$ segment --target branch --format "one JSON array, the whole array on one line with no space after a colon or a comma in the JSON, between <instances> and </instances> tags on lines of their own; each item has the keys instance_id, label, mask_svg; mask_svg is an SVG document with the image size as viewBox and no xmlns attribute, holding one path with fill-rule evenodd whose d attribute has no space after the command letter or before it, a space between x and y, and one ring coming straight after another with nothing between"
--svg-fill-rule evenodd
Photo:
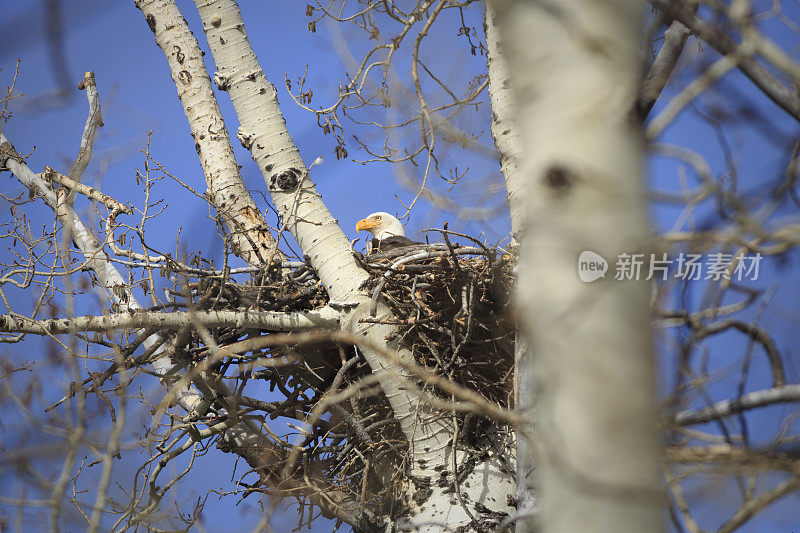
<instances>
[{"instance_id":1,"label":"branch","mask_svg":"<svg viewBox=\"0 0 800 533\"><path fill-rule=\"evenodd\" d=\"M252 339L248 344L248 349L261 349L269 347L287 345L317 344L321 342L332 342L357 346L365 350L377 352L383 360L383 372L393 374L393 379L411 379L409 375L429 385L439 389L443 392L466 404L467 409L497 421L517 427L524 427L528 422L513 411L491 402L478 392L455 383L444 377L438 375L412 361L406 360L400 353L359 334L336 330L332 331L312 331L304 333L296 333L267 335ZM450 409L457 409L456 403L440 403ZM401 384L401 388L412 389L413 381L405 384ZM397 367L403 368L407 374L398 372ZM331 405L336 402L329 399Z\"/></svg>"},{"instance_id":2,"label":"branch","mask_svg":"<svg viewBox=\"0 0 800 533\"><path fill-rule=\"evenodd\" d=\"M368 313L369 299L359 290L369 276L352 257L350 243L316 190L307 169L289 132L279 106L275 87L266 77L250 44L240 10L234 0L195 0L217 69L214 78L219 88L229 93L241 125L237 136L250 152L264 178L273 203L285 227L296 240L325 287L332 302L362 303L343 320L343 329L349 329L369 337L377 345L386 346L386 338L397 337L398 327L385 324L362 324L358 321ZM420 410L420 400L408 391L400 388L396 379L381 372L381 386L410 445L415 458L414 469L423 462L427 468L446 463L445 452L452 437L451 422ZM375 372L387 365L380 353L366 347L363 351L366 360ZM391 312L381 303L379 310L381 318L392 318ZM405 362L413 358L408 350L399 350ZM405 373L403 367L395 367L394 372Z\"/></svg>"},{"instance_id":3,"label":"branch","mask_svg":"<svg viewBox=\"0 0 800 533\"><path fill-rule=\"evenodd\" d=\"M676 97L672 98L666 108L647 125L644 136L649 140L655 140L663 131L687 105L715 83L719 79L744 60L751 56L752 51L743 47L738 49L735 54L722 56L707 69L684 88Z\"/></svg>"},{"instance_id":4,"label":"branch","mask_svg":"<svg viewBox=\"0 0 800 533\"><path fill-rule=\"evenodd\" d=\"M662 12L667 17L680 21L696 35L717 50L717 52L725 56L738 55L740 59L737 65L739 69L775 103L800 122L800 95L785 86L761 66L756 59L746 54L741 54L739 49L741 45L716 29L694 13L690 8L681 6L678 2L667 0L650 0L651 4Z\"/></svg>"},{"instance_id":5,"label":"branch","mask_svg":"<svg viewBox=\"0 0 800 533\"><path fill-rule=\"evenodd\" d=\"M760 511L767 507L771 503L795 491L800 485L800 478L796 477L792 477L771 490L762 494L755 498L749 500L743 505L739 509L729 521L724 524L718 529L718 533L730 533L736 530Z\"/></svg>"},{"instance_id":6,"label":"branch","mask_svg":"<svg viewBox=\"0 0 800 533\"><path fill-rule=\"evenodd\" d=\"M80 183L84 172L91 159L93 145L97 128L103 126L99 97L96 85L93 71L89 71L84 74L83 80L79 83L78 88L86 91L87 98L89 103L89 112L81 139L80 146L77 157L68 174L69 178L75 182ZM73 193L70 198L75 198Z\"/></svg>"},{"instance_id":7,"label":"branch","mask_svg":"<svg viewBox=\"0 0 800 533\"><path fill-rule=\"evenodd\" d=\"M763 348L770 363L773 376L773 386L778 387L785 385L785 372L781 355L768 333L754 324L732 319L730 319L697 328L695 340L699 340L732 328L737 330L748 336L754 341L759 343Z\"/></svg>"},{"instance_id":8,"label":"branch","mask_svg":"<svg viewBox=\"0 0 800 533\"><path fill-rule=\"evenodd\" d=\"M83 254L87 263L95 273L109 300L114 301L122 308L131 310L142 309L140 305L133 295L127 282L110 262L99 242L74 211L71 206L60 203L55 192L41 176L33 173L2 132L0 132L0 168L8 168L29 190L41 197L54 212L64 227L71 232L72 239ZM200 400L198 393L187 388L177 392L178 400L189 413ZM153 362L154 368L158 374L165 375L171 372L175 365L166 357L162 357ZM154 343L155 339L151 337L143 342L147 348Z\"/></svg>"},{"instance_id":9,"label":"branch","mask_svg":"<svg viewBox=\"0 0 800 533\"><path fill-rule=\"evenodd\" d=\"M669 462L685 464L698 463L717 463L724 464L727 469L739 469L747 471L761 470L784 471L800 475L800 463L796 453L785 453L767 449L758 449L735 447L728 444L718 444L707 446L689 446L677 445L666 447L666 457Z\"/></svg>"},{"instance_id":10,"label":"branch","mask_svg":"<svg viewBox=\"0 0 800 533\"><path fill-rule=\"evenodd\" d=\"M768 406L777 403L800 402L800 385L787 385L779 387L753 392L742 396L734 400L725 400L699 410L686 410L679 413L675 416L673 421L676 425L683 426L708 422L716 419L725 417L751 409Z\"/></svg>"},{"instance_id":11,"label":"branch","mask_svg":"<svg viewBox=\"0 0 800 533\"><path fill-rule=\"evenodd\" d=\"M333 301L352 301L351 296L367 278L367 274L360 268L350 254L350 243L316 190L305 165L287 127L279 106L275 87L266 77L250 44L240 10L235 0L195 0L216 68L214 80L220 90L228 92L241 125L236 135L244 147L249 151L264 179L274 206L281 218L284 228L291 233L317 273ZM174 10L174 1L160 0L160 4L168 4ZM160 32L161 21L156 15L156 33ZM139 0L139 4L153 4Z\"/></svg>"},{"instance_id":12,"label":"branch","mask_svg":"<svg viewBox=\"0 0 800 533\"><path fill-rule=\"evenodd\" d=\"M679 21L673 21L664 33L664 43L646 75L642 85L636 107L642 121L650 112L670 78L679 60L687 39L691 32L686 26Z\"/></svg>"},{"instance_id":13,"label":"branch","mask_svg":"<svg viewBox=\"0 0 800 533\"><path fill-rule=\"evenodd\" d=\"M263 443L255 445L238 446L226 440L224 451L232 451L244 458L250 467L258 473L261 483L266 485L275 486L279 495L289 495L296 496L307 495L320 509L324 517L338 519L352 526L356 532L381 531L375 524L375 517L358 503L354 497L322 480L315 478L303 480L299 480L292 477L283 477L279 475L281 463L277 458L282 455L281 450L269 444Z\"/></svg>"},{"instance_id":14,"label":"branch","mask_svg":"<svg viewBox=\"0 0 800 533\"><path fill-rule=\"evenodd\" d=\"M45 166L45 171L43 174L44 179L55 182L70 189L74 192L82 194L90 199L100 202L112 211L112 213L122 212L128 214L132 214L133 210L128 206L101 192L94 188L76 181L71 178L60 173L48 166Z\"/></svg>"},{"instance_id":15,"label":"branch","mask_svg":"<svg viewBox=\"0 0 800 533\"><path fill-rule=\"evenodd\" d=\"M43 335L72 333L88 331L106 331L135 328L154 327L161 329L174 329L184 327L196 320L204 326L209 328L228 327L235 327L273 331L299 331L317 329L328 329L338 327L340 313L328 306L314 311L287 313L271 311L223 311L215 310L165 313L145 311L140 309L126 313L117 313L109 315L37 320L11 315L0 315L0 332L11 333L26 333Z\"/></svg>"}]
</instances>

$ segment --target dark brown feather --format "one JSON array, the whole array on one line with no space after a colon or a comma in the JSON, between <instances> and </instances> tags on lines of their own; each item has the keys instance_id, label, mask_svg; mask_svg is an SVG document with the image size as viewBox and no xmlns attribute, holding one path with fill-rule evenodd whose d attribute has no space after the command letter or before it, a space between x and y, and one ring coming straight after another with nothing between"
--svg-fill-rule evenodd
<instances>
[{"instance_id":1,"label":"dark brown feather","mask_svg":"<svg viewBox=\"0 0 800 533\"><path fill-rule=\"evenodd\" d=\"M371 241L370 254L418 244L422 244L420 242L412 240L403 236L390 236L380 240L374 237Z\"/></svg>"}]
</instances>

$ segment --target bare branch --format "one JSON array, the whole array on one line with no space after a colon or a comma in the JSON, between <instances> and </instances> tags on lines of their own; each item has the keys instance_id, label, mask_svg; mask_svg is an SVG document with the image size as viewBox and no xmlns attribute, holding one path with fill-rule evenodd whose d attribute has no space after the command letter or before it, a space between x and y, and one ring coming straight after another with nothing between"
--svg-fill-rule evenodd
<instances>
[{"instance_id":1,"label":"bare branch","mask_svg":"<svg viewBox=\"0 0 800 533\"><path fill-rule=\"evenodd\" d=\"M151 26L157 44L163 51L169 65L175 85L189 123L199 159L206 179L207 193L211 202L219 214L233 240L233 251L251 264L268 264L275 260L282 261L284 257L266 226L263 216L243 183L233 151L230 138L213 90L212 83L203 61L203 53L180 12L174 2L150 0L136 0L136 4L148 21L158 21Z\"/></svg>"},{"instance_id":2,"label":"bare branch","mask_svg":"<svg viewBox=\"0 0 800 533\"><path fill-rule=\"evenodd\" d=\"M129 214L133 214L132 208L97 190L97 189L73 180L69 177L57 172L49 166L45 166L45 171L43 174L44 179L55 182L66 187L75 192L82 194L91 199L100 202L112 211L112 215L118 212Z\"/></svg>"},{"instance_id":3,"label":"bare branch","mask_svg":"<svg viewBox=\"0 0 800 533\"><path fill-rule=\"evenodd\" d=\"M92 316L43 320L35 320L7 315L0 315L0 332L37 334L42 335L71 333L87 331L110 331L122 329L153 327L172 329L184 327L194 319L206 327L228 327L233 326L271 331L294 331L321 328L326 329L338 327L340 312L327 307L308 312L284 313L269 311L197 311L164 313L144 311L140 309L129 313L118 313L96 317Z\"/></svg>"},{"instance_id":4,"label":"bare branch","mask_svg":"<svg viewBox=\"0 0 800 533\"><path fill-rule=\"evenodd\" d=\"M691 32L685 25L676 20L671 23L664 34L664 41L660 50L650 67L646 75L640 91L637 103L637 112L643 121L650 112L667 84L679 60L687 39Z\"/></svg>"},{"instance_id":5,"label":"bare branch","mask_svg":"<svg viewBox=\"0 0 800 533\"><path fill-rule=\"evenodd\" d=\"M99 97L96 85L93 71L89 71L84 74L84 78L78 85L79 89L86 91L86 95L89 103L89 111L81 139L79 151L73 164L68 174L69 179L76 183L80 183L84 172L91 160L93 146L97 128L103 126ZM74 199L74 193L69 197Z\"/></svg>"},{"instance_id":6,"label":"bare branch","mask_svg":"<svg viewBox=\"0 0 800 533\"><path fill-rule=\"evenodd\" d=\"M800 402L800 385L786 385L778 387L752 392L733 400L725 400L708 407L697 410L686 410L677 414L674 419L675 424L683 426L704 423L717 419L743 412L752 409L769 406L779 403Z\"/></svg>"}]
</instances>

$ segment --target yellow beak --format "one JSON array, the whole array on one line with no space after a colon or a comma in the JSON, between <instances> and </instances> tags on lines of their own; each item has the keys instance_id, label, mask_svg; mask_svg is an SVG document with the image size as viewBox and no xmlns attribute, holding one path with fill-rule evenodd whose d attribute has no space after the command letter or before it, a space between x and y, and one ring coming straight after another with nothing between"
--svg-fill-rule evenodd
<instances>
[{"instance_id":1,"label":"yellow beak","mask_svg":"<svg viewBox=\"0 0 800 533\"><path fill-rule=\"evenodd\" d=\"M379 225L379 223L372 219L366 218L368 219L363 219L358 221L356 225L356 231L358 232L370 229L375 227Z\"/></svg>"}]
</instances>

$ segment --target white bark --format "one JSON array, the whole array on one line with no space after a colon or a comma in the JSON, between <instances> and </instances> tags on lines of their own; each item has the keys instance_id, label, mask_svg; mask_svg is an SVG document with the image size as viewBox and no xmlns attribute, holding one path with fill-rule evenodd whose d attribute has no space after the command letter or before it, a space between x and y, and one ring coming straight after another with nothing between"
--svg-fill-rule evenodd
<instances>
[{"instance_id":1,"label":"white bark","mask_svg":"<svg viewBox=\"0 0 800 533\"><path fill-rule=\"evenodd\" d=\"M264 178L276 209L283 218L283 223L298 243L325 285L333 301L349 301L367 276L358 266L350 253L349 242L324 204L308 176L308 172L286 126L278 105L276 89L266 78L249 43L238 7L233 0L223 1L196 1L217 69L214 79L218 87L228 91L241 124L237 136L244 147L248 149Z\"/></svg>"},{"instance_id":2,"label":"white bark","mask_svg":"<svg viewBox=\"0 0 800 533\"><path fill-rule=\"evenodd\" d=\"M658 99L669 80L680 58L682 51L691 31L678 20L672 22L665 32L662 47L653 62L642 84L637 104L637 109L643 119L647 116Z\"/></svg>"},{"instance_id":3,"label":"white bark","mask_svg":"<svg viewBox=\"0 0 800 533\"><path fill-rule=\"evenodd\" d=\"M689 409L677 413L674 419L674 423L681 426L704 423L759 407L765 407L776 403L791 402L800 402L800 385L782 385L774 388L756 391L742 395L734 400L724 400L704 408L696 410Z\"/></svg>"},{"instance_id":4,"label":"white bark","mask_svg":"<svg viewBox=\"0 0 800 533\"><path fill-rule=\"evenodd\" d=\"M537 404L535 409L539 515L538 524L547 532L657 532L663 528L659 470L660 452L657 431L647 283L643 281L620 282L609 279L583 284L576 274L579 252L592 249L614 264L619 253L641 251L648 235L643 178L641 134L628 119L637 94L642 4L633 0L520 2L496 0L494 4L502 50L507 57L523 135L528 203L527 235L523 238L519 293L524 330L530 341ZM531 531L529 523L517 530Z\"/></svg>"},{"instance_id":5,"label":"white bark","mask_svg":"<svg viewBox=\"0 0 800 533\"><path fill-rule=\"evenodd\" d=\"M368 276L358 265L350 252L350 243L325 205L310 179L305 166L287 128L279 108L275 87L267 80L249 43L239 9L233 0L198 1L197 5L217 68L215 79L218 85L228 91L241 123L238 137L250 151L264 178L276 209L283 217L283 222L308 258L334 302L355 303L366 299L359 289ZM385 343L384 338L396 328L389 326L357 323L364 312L355 311L350 318L349 326L357 331L366 333L378 342ZM387 384L390 389L387 394L397 415L414 418L411 394L402 391L395 385ZM376 370L382 366L381 359L376 353L370 362ZM383 306L378 316L389 311Z\"/></svg>"},{"instance_id":6,"label":"white bark","mask_svg":"<svg viewBox=\"0 0 800 533\"><path fill-rule=\"evenodd\" d=\"M526 178L522 164L524 159L522 136L518 122L516 100L511 87L511 81L505 57L501 54L492 4L487 2L484 28L487 47L487 66L492 114L491 132L499 155L499 161L506 186L511 224L511 233L517 241L523 239L525 234L524 226L527 217ZM516 428L516 484L515 497L517 509L521 516L517 520L517 524L532 524L532 513L535 506L534 481L535 457L533 442L533 426L525 428ZM519 331L515 337L514 360L514 408L523 413L531 409L534 399L534 385L531 377L530 358L526 356L530 343Z\"/></svg>"},{"instance_id":7,"label":"white bark","mask_svg":"<svg viewBox=\"0 0 800 533\"><path fill-rule=\"evenodd\" d=\"M489 78L488 88L490 97L492 113L491 134L499 154L499 160L506 187L511 223L511 233L517 240L521 238L526 217L525 182L522 165L523 157L523 146L517 118L517 105L511 88L509 71L505 59L500 53L497 31L491 4L486 4L485 32L487 51L487 67Z\"/></svg>"},{"instance_id":8,"label":"white bark","mask_svg":"<svg viewBox=\"0 0 800 533\"><path fill-rule=\"evenodd\" d=\"M84 195L88 198L104 205L113 212L120 213L133 214L133 210L129 207L114 199L91 187L76 181L46 166L45 171L42 176L46 180L55 182L68 188L74 193L79 193Z\"/></svg>"},{"instance_id":9,"label":"white bark","mask_svg":"<svg viewBox=\"0 0 800 533\"><path fill-rule=\"evenodd\" d=\"M195 321L207 328L224 327L235 327L279 331L305 331L315 329L329 329L339 326L341 312L325 307L313 311L288 313L269 311L246 311L212 310L181 312L150 312L139 309L129 313L120 313L98 316L89 315L81 317L54 319L34 320L12 315L0 315L0 331L12 333L26 333L42 335L71 333L91 331L113 331L121 329L152 327L163 329L174 329L183 327Z\"/></svg>"},{"instance_id":10,"label":"white bark","mask_svg":"<svg viewBox=\"0 0 800 533\"><path fill-rule=\"evenodd\" d=\"M189 123L196 150L206 179L207 191L211 202L219 214L231 238L233 251L251 265L263 264L284 258L267 228L264 219L243 182L236 162L228 132L215 97L211 80L205 67L200 47L174 2L170 0L137 0L136 5L143 12L159 46L165 54L175 86Z\"/></svg>"}]
</instances>

